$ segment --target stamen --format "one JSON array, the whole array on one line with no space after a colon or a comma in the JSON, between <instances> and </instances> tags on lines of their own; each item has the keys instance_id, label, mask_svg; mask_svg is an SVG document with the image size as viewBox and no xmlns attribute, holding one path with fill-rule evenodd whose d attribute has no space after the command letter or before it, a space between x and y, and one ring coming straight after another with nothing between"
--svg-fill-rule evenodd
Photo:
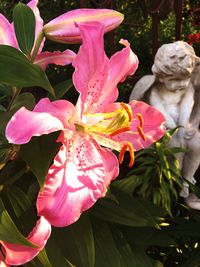
<instances>
[{"instance_id":1,"label":"stamen","mask_svg":"<svg viewBox=\"0 0 200 267\"><path fill-rule=\"evenodd\" d=\"M128 115L129 119L129 123L132 119L132 111L131 110L125 103L121 102L120 104L124 110L125 110Z\"/></svg>"},{"instance_id":2,"label":"stamen","mask_svg":"<svg viewBox=\"0 0 200 267\"><path fill-rule=\"evenodd\" d=\"M124 155L126 151L127 147L127 144L124 144L119 154L119 164L121 164L122 163L124 159Z\"/></svg>"},{"instance_id":3,"label":"stamen","mask_svg":"<svg viewBox=\"0 0 200 267\"><path fill-rule=\"evenodd\" d=\"M146 141L146 138L144 134L143 129L139 126L137 126L137 129L139 134L144 141Z\"/></svg>"},{"instance_id":4,"label":"stamen","mask_svg":"<svg viewBox=\"0 0 200 267\"><path fill-rule=\"evenodd\" d=\"M141 129L144 125L144 120L141 114L140 113L136 113L136 117L137 116L140 123L140 124Z\"/></svg>"},{"instance_id":5,"label":"stamen","mask_svg":"<svg viewBox=\"0 0 200 267\"><path fill-rule=\"evenodd\" d=\"M132 145L129 141L125 144L124 144L119 154L119 164L121 164L123 162L125 153L127 149L128 149L130 156L129 168L133 166L134 162L134 150Z\"/></svg>"},{"instance_id":6,"label":"stamen","mask_svg":"<svg viewBox=\"0 0 200 267\"><path fill-rule=\"evenodd\" d=\"M134 150L132 145L129 141L127 144L128 146L130 157L129 168L133 166L135 158L134 155Z\"/></svg>"},{"instance_id":7,"label":"stamen","mask_svg":"<svg viewBox=\"0 0 200 267\"><path fill-rule=\"evenodd\" d=\"M114 136L118 134L123 132L130 131L130 127L125 127L120 129L119 129L110 134L110 136Z\"/></svg>"}]
</instances>

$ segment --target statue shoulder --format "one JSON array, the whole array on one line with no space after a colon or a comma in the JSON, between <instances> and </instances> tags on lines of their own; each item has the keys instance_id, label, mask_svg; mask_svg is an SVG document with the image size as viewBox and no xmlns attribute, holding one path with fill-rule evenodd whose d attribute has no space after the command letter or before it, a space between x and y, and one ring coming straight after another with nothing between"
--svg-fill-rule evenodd
<instances>
[{"instance_id":1,"label":"statue shoulder","mask_svg":"<svg viewBox=\"0 0 200 267\"><path fill-rule=\"evenodd\" d=\"M155 76L153 75L145 75L136 83L132 91L129 99L130 101L134 99L136 100L140 100L144 95L152 86L155 82Z\"/></svg>"}]
</instances>

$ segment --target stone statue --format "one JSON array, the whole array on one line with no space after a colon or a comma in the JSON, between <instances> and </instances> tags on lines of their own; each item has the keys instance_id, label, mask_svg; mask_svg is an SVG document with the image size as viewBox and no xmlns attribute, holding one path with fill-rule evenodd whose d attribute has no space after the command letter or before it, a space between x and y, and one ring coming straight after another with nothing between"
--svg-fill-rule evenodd
<instances>
[{"instance_id":1,"label":"stone statue","mask_svg":"<svg viewBox=\"0 0 200 267\"><path fill-rule=\"evenodd\" d=\"M153 75L147 75L141 78L136 84L130 96L130 100L135 99L141 99L156 107L166 116L166 127L170 129L181 126L172 138L170 145L173 146L177 146L188 149L188 152L184 153L179 153L177 157L178 158L183 177L192 183L195 184L194 174L198 168L200 161L200 134L199 130L200 118L200 59L196 56L193 48L185 42L181 41L162 45L157 51L152 68ZM193 194L189 194L189 187L188 183L184 182L180 195L185 198L187 204L192 208L200 209L200 200Z\"/></svg>"}]
</instances>

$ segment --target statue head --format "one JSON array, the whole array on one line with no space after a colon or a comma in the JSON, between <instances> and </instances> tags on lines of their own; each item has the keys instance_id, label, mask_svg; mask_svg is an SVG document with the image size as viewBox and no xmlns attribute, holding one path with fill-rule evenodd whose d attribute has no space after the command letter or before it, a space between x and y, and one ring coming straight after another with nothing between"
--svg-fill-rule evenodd
<instances>
[{"instance_id":1,"label":"statue head","mask_svg":"<svg viewBox=\"0 0 200 267\"><path fill-rule=\"evenodd\" d=\"M158 50L155 57L153 66L152 67L152 71L156 78L160 83L163 83L166 88L172 91L181 90L187 87L190 81L191 75L194 69L197 56L195 54L193 47L187 43L182 41L178 41L176 42L162 45Z\"/></svg>"}]
</instances>

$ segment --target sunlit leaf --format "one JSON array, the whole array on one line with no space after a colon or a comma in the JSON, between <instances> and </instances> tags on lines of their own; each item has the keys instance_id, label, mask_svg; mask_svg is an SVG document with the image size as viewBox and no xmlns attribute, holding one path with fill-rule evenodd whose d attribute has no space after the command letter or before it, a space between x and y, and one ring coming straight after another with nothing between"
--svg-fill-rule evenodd
<instances>
[{"instance_id":1,"label":"sunlit leaf","mask_svg":"<svg viewBox=\"0 0 200 267\"><path fill-rule=\"evenodd\" d=\"M48 267L53 267L49 260L49 259L46 252L45 248L41 251L40 252L37 257L38 257L39 261L41 262L43 266Z\"/></svg>"},{"instance_id":2,"label":"sunlit leaf","mask_svg":"<svg viewBox=\"0 0 200 267\"><path fill-rule=\"evenodd\" d=\"M116 180L113 184L124 192L130 195L132 195L134 189L136 184L137 184L138 178L135 176L130 176L119 180Z\"/></svg>"},{"instance_id":3,"label":"sunlit leaf","mask_svg":"<svg viewBox=\"0 0 200 267\"><path fill-rule=\"evenodd\" d=\"M152 204L149 203L147 206L145 202L138 199L130 196L117 188L112 188L111 192L114 193L115 197L117 201L112 200L107 198L101 199L94 205L91 211L96 217L106 221L118 223L123 225L132 226L156 226L157 224L158 216L160 216L160 212L161 210Z\"/></svg>"},{"instance_id":4,"label":"sunlit leaf","mask_svg":"<svg viewBox=\"0 0 200 267\"><path fill-rule=\"evenodd\" d=\"M20 244L23 245L35 247L35 245L34 245L27 240L19 231L12 220L5 208L1 199L0 200L0 239L3 241Z\"/></svg>"},{"instance_id":5,"label":"sunlit leaf","mask_svg":"<svg viewBox=\"0 0 200 267\"><path fill-rule=\"evenodd\" d=\"M43 88L49 92L53 95L54 95L54 91L44 71L38 66L30 62L23 53L13 47L5 45L0 45L0 82L3 83L15 86L20 88L25 87L29 87L38 86Z\"/></svg>"}]
</instances>

